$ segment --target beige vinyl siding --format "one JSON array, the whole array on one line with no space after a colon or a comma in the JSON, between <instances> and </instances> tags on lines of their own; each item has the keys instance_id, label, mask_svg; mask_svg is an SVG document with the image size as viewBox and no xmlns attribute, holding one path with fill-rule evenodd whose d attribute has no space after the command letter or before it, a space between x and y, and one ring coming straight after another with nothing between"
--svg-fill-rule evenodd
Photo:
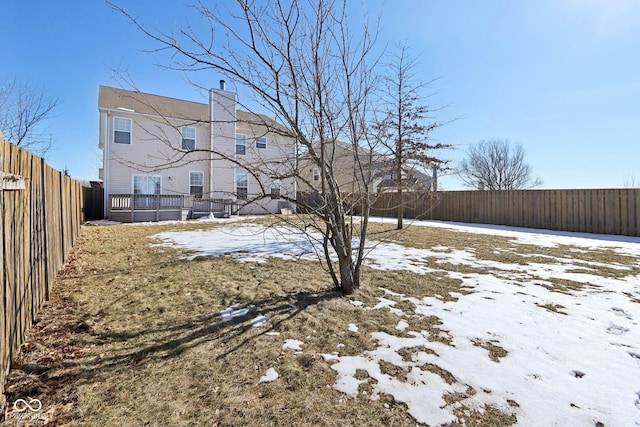
<instances>
[{"instance_id":1,"label":"beige vinyl siding","mask_svg":"<svg viewBox=\"0 0 640 427\"><path fill-rule=\"evenodd\" d=\"M271 171L260 176L261 183L268 196L273 178L285 174L290 168L295 166L295 144L290 140L270 134L264 135L264 131L258 126L252 129L246 126L238 129L237 133L243 133L247 135L247 149L246 160L251 164L262 164L267 165L265 172ZM240 209L241 214L261 214L271 212L279 212L286 202L282 198L276 199L267 197ZM295 199L296 185L294 178L280 179L280 196ZM248 184L248 193L249 199L259 194L260 186L257 181L256 177L249 175ZM255 142L256 136L265 136L267 140L267 149L257 148Z\"/></svg>"},{"instance_id":2,"label":"beige vinyl siding","mask_svg":"<svg viewBox=\"0 0 640 427\"><path fill-rule=\"evenodd\" d=\"M250 126L246 123L238 123L237 133L241 133L247 135L247 148L245 157L249 164L261 164L266 165L264 175L260 177L263 186L268 194L273 177L285 174L285 171L295 167L296 157L295 143L292 140L283 138L274 134L265 134L265 130L264 126L256 125ZM295 198L295 181L292 177L287 179L281 179L281 195ZM260 202L261 207L256 210L260 211L267 209L276 213L281 200L268 198ZM259 186L254 176L249 178L249 198L256 195L259 190ZM256 147L256 137L265 137L267 140L265 149ZM255 210L250 213L257 213Z\"/></svg>"},{"instance_id":3,"label":"beige vinyl siding","mask_svg":"<svg viewBox=\"0 0 640 427\"><path fill-rule=\"evenodd\" d=\"M205 192L208 192L209 170L208 152L191 152L185 158L181 158L180 153L182 138L180 131L180 123L176 123L175 128L165 123L139 115L130 115L118 113L109 114L109 178L108 188L110 193L129 193L133 192L132 181L132 175L158 175L162 177L162 194L189 194L189 171L198 170L205 173ZM113 142L113 117L132 118L131 144L119 144ZM198 126L196 130L196 149L208 149L207 144L209 132L209 126ZM153 152L153 156L148 155Z\"/></svg>"}]
</instances>

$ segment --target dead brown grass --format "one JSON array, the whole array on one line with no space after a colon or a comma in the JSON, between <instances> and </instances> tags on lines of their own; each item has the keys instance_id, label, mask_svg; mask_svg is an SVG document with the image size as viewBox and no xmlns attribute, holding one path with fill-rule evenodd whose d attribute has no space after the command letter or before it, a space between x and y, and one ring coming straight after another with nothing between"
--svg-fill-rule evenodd
<instances>
[{"instance_id":1,"label":"dead brown grass","mask_svg":"<svg viewBox=\"0 0 640 427\"><path fill-rule=\"evenodd\" d=\"M333 388L336 374L320 355L339 351L341 355L359 355L376 347L369 334L380 331L405 337L395 326L400 318L390 310L364 310L349 303L354 298L372 308L383 298L394 300L382 288L411 297L436 297L448 302L473 291L442 272L423 275L406 272L365 269L364 286L353 298L334 293L329 278L316 263L271 259L262 264L242 264L230 257L202 258L187 262L179 250L151 245L150 236L161 231L209 228L217 225L190 223L146 226L83 227L78 243L55 285L53 297L45 307L16 360L7 388L9 399L27 395L42 399L44 411L34 424L98 426L125 425L202 425L225 426L268 425L316 426L416 425L403 406L384 394L378 401L369 400L373 378L362 384L359 398L348 399ZM429 227L411 227L399 234L389 226L371 224L372 238L392 240L408 246L428 248L435 244L454 249L473 250L476 256L508 262L530 262L519 254L528 250L503 238L451 232ZM416 315L414 303L397 297L394 308L402 311L411 331L424 331L432 339L451 345L444 324L435 316ZM489 407L482 412L459 409L460 424L469 426L512 425L517 419ZM222 320L219 312L232 305L249 310L248 316L229 321ZM496 362L508 354L495 342L478 342ZM456 381L452 374L431 363L423 368L439 375L449 383ZM302 354L281 347L287 338L304 341ZM272 366L281 375L277 381L259 384L258 379ZM268 327L251 327L250 320L260 313L269 317ZM407 376L402 368L390 364L381 368L398 379ZM477 273L473 268L433 263L434 268ZM528 248L545 256L560 256L560 248ZM554 287L566 292L578 288L577 284L554 281ZM619 264L629 259L609 251L602 256ZM592 253L574 253L576 259L602 260ZM10 416L6 425L22 425L23 420ZM347 330L349 322L358 325L358 333ZM406 349L403 358L423 349Z\"/></svg>"},{"instance_id":2,"label":"dead brown grass","mask_svg":"<svg viewBox=\"0 0 640 427\"><path fill-rule=\"evenodd\" d=\"M474 346L480 347L487 350L489 358L493 361L499 363L501 358L508 356L508 351L496 344L497 341L475 339L477 340L473 340Z\"/></svg>"},{"instance_id":3,"label":"dead brown grass","mask_svg":"<svg viewBox=\"0 0 640 427\"><path fill-rule=\"evenodd\" d=\"M557 304L552 304L549 303L545 304L535 304L541 307L546 309L549 311L564 315L567 315L567 313L561 310L565 309L565 307L561 305Z\"/></svg>"}]
</instances>

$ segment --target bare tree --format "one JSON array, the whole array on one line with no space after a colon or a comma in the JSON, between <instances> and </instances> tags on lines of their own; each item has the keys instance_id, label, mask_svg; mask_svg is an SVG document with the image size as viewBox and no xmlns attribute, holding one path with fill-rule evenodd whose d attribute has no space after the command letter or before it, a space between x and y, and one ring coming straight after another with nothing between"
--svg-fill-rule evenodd
<instances>
[{"instance_id":1,"label":"bare tree","mask_svg":"<svg viewBox=\"0 0 640 427\"><path fill-rule=\"evenodd\" d=\"M57 98L51 99L47 97L44 88L39 89L27 84L19 86L16 79L0 83L0 129L5 139L14 144L42 156L51 148L52 138L42 123L51 116L59 101Z\"/></svg>"},{"instance_id":2,"label":"bare tree","mask_svg":"<svg viewBox=\"0 0 640 427\"><path fill-rule=\"evenodd\" d=\"M634 173L631 174L623 178L623 184L625 188L640 188L640 177L639 177Z\"/></svg>"},{"instance_id":3,"label":"bare tree","mask_svg":"<svg viewBox=\"0 0 640 427\"><path fill-rule=\"evenodd\" d=\"M418 64L417 60L409 57L409 49L406 44L399 44L397 52L388 66L388 72L382 79L382 112L374 127L375 137L382 142L383 152L389 154L389 161L385 172L390 172L398 195L397 214L397 229L402 229L404 212L403 192L421 181L415 181L414 175L428 173L434 168L441 168L445 162L434 156L433 151L451 147L444 144L432 142L431 133L444 123L435 120L433 114L437 109L425 103L426 98L423 92L434 80L425 83L417 78L416 71ZM422 191L429 190L424 188L418 188Z\"/></svg>"},{"instance_id":4,"label":"bare tree","mask_svg":"<svg viewBox=\"0 0 640 427\"><path fill-rule=\"evenodd\" d=\"M542 180L538 178L533 178L531 166L524 162L526 153L522 145L518 143L512 145L509 140L493 139L483 140L471 146L467 152L466 158L461 161L458 167L458 175L466 186L477 189L496 190L511 190L532 188L542 184Z\"/></svg>"},{"instance_id":5,"label":"bare tree","mask_svg":"<svg viewBox=\"0 0 640 427\"><path fill-rule=\"evenodd\" d=\"M349 295L359 287L362 263L366 252L365 245L371 199L367 193L358 201L359 217L352 217L350 195L343 192L336 178L336 147L340 140L347 146L359 179L366 187L371 181L370 156L361 156L363 151L371 153L372 142L366 132L372 109L371 97L374 92L374 71L377 64L372 54L375 38L364 21L361 36L354 37L347 26L346 2L333 0L276 0L264 3L250 0L235 0L227 16L199 1L197 11L208 21L209 29L207 36L202 36L190 27L177 28L173 33L152 30L122 8L109 3L112 7L122 13L145 34L159 44L156 54L167 51L172 61L161 66L187 72L215 72L224 76L238 87L248 90L254 97L254 103L239 103L246 110L257 113L254 104L276 120L260 123L267 131L298 142L298 152L307 156L320 171L319 203L302 207L313 216L299 218L300 228L315 230L322 236L324 264L337 288ZM243 164L241 159L227 157L231 161L259 176L260 166ZM304 174L294 168L295 178L311 184ZM226 41L219 45L214 35L225 33ZM210 153L222 157L225 153Z\"/></svg>"}]
</instances>

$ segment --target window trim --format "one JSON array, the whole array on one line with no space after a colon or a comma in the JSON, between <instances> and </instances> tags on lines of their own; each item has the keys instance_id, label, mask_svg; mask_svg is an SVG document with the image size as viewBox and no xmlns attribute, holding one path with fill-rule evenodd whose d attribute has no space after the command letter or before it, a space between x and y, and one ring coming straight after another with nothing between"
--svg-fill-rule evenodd
<instances>
[{"instance_id":1,"label":"window trim","mask_svg":"<svg viewBox=\"0 0 640 427\"><path fill-rule=\"evenodd\" d=\"M275 199L280 199L281 197L281 191L282 183L280 179L276 178L272 178L271 184L270 187L270 197L272 200Z\"/></svg>"},{"instance_id":2,"label":"window trim","mask_svg":"<svg viewBox=\"0 0 640 427\"><path fill-rule=\"evenodd\" d=\"M267 149L267 138L265 137L256 137L255 140L255 145L257 149Z\"/></svg>"},{"instance_id":3,"label":"window trim","mask_svg":"<svg viewBox=\"0 0 640 427\"><path fill-rule=\"evenodd\" d=\"M132 177L132 193L135 194L159 195L162 194L162 176L160 175L149 175L137 174L133 174ZM153 178L158 178L157 192L156 194L156 190L154 187L154 193L136 193L135 186L135 179L137 178L144 178L148 180L148 179Z\"/></svg>"},{"instance_id":4,"label":"window trim","mask_svg":"<svg viewBox=\"0 0 640 427\"><path fill-rule=\"evenodd\" d=\"M248 173L242 173L238 172L237 174L236 172L236 195L237 199L242 200L247 200L248 198ZM242 181L246 184L243 186L239 186ZM244 194L241 193L241 189L244 189Z\"/></svg>"},{"instance_id":5,"label":"window trim","mask_svg":"<svg viewBox=\"0 0 640 427\"><path fill-rule=\"evenodd\" d=\"M133 197L132 204L134 209L149 209L157 206L159 199L155 197L144 197L147 196L154 196L162 194L162 175L150 175L134 174L132 177L132 189ZM158 178L158 183L154 187L154 193L137 193L135 188L136 178L144 178L146 181L154 178ZM145 188L148 187L149 182L146 182Z\"/></svg>"},{"instance_id":6,"label":"window trim","mask_svg":"<svg viewBox=\"0 0 640 427\"><path fill-rule=\"evenodd\" d=\"M180 128L181 140L181 148L184 150L191 151L195 151L197 142L196 133L197 135L196 129L195 127L189 126L183 126ZM185 136L185 130L192 130L193 132L193 138L189 138ZM186 141L193 141L191 146L190 147Z\"/></svg>"},{"instance_id":7,"label":"window trim","mask_svg":"<svg viewBox=\"0 0 640 427\"><path fill-rule=\"evenodd\" d=\"M321 180L320 168L316 167L315 166L312 170L312 182L320 182Z\"/></svg>"},{"instance_id":8,"label":"window trim","mask_svg":"<svg viewBox=\"0 0 640 427\"><path fill-rule=\"evenodd\" d=\"M200 171L189 171L189 194L195 198L196 199L202 199L204 194L204 172ZM192 177L197 175L199 175L201 180L201 184L199 185L195 185L194 186ZM193 188L196 187L200 187L200 192L198 197L198 195L193 193Z\"/></svg>"},{"instance_id":9,"label":"window trim","mask_svg":"<svg viewBox=\"0 0 640 427\"><path fill-rule=\"evenodd\" d=\"M132 119L123 117L113 116L113 143L118 144L131 145L132 141ZM117 141L117 133L128 134L128 142L121 142ZM128 123L128 129L118 129L118 126L115 124L120 121Z\"/></svg>"},{"instance_id":10,"label":"window trim","mask_svg":"<svg viewBox=\"0 0 640 427\"><path fill-rule=\"evenodd\" d=\"M238 155L246 155L246 142L247 136L244 134L236 134L236 145L235 154ZM242 149L239 148L242 147Z\"/></svg>"}]
</instances>

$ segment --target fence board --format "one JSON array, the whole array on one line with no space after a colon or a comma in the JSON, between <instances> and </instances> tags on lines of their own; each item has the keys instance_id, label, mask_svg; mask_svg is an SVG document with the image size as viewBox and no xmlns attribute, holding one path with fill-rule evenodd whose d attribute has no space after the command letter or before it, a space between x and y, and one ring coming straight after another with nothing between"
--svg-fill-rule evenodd
<instances>
[{"instance_id":1,"label":"fence board","mask_svg":"<svg viewBox=\"0 0 640 427\"><path fill-rule=\"evenodd\" d=\"M629 234L632 236L640 236L640 194L636 191L632 191L634 203L633 204L633 224L634 224L632 233Z\"/></svg>"},{"instance_id":2,"label":"fence board","mask_svg":"<svg viewBox=\"0 0 640 427\"><path fill-rule=\"evenodd\" d=\"M592 195L590 191L585 191L584 196L585 200L584 207L585 232L593 228L592 209Z\"/></svg>"},{"instance_id":3,"label":"fence board","mask_svg":"<svg viewBox=\"0 0 640 427\"><path fill-rule=\"evenodd\" d=\"M620 234L626 235L630 232L629 225L629 219L628 190L624 189L620 191L620 225L621 227Z\"/></svg>"},{"instance_id":4,"label":"fence board","mask_svg":"<svg viewBox=\"0 0 640 427\"><path fill-rule=\"evenodd\" d=\"M4 338L8 336L7 332L6 317L5 313L7 312L6 295L8 292L6 280L4 280L5 275L4 260L4 245L5 239L4 226L3 222L5 217L4 212L4 204L1 200L4 194L0 194L0 225L2 242L0 242L0 270L0 278L2 278L0 286L0 335L3 339L0 343L0 387L4 388L4 380L7 374L6 370L10 367L9 355L5 348L9 344L5 342ZM0 411L4 405L4 397L0 397ZM2 390L0 390L0 395L2 394ZM0 139L0 145L2 142ZM0 163L0 169L2 166Z\"/></svg>"}]
</instances>

